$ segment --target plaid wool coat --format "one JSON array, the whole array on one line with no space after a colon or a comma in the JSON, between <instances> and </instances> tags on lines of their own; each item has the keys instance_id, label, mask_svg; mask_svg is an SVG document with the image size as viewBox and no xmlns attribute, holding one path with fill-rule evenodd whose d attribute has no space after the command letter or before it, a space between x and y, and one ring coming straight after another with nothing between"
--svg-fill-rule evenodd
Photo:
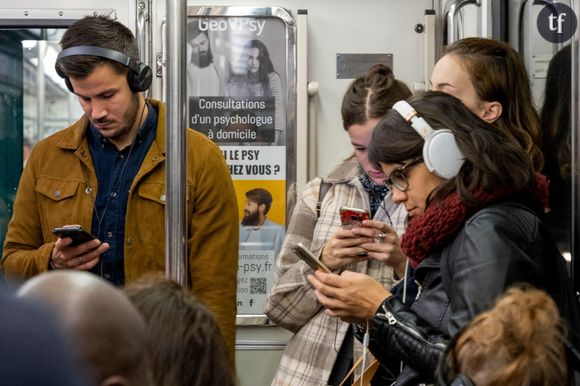
<instances>
[{"instance_id":1,"label":"plaid wool coat","mask_svg":"<svg viewBox=\"0 0 580 386\"><path fill-rule=\"evenodd\" d=\"M370 209L369 198L360 181L359 177L363 172L357 160L353 156L339 163L324 181L332 184L324 198L319 219L316 214L316 205L318 200L321 178L316 178L307 184L294 210L281 251L277 259L276 277L274 286L268 297L264 311L273 322L295 333L288 342L272 384L277 386L326 385L349 325L335 317L328 316L316 298L313 289L305 277L314 272L292 252L290 247L300 242L312 251L315 255L319 256L324 245L341 226L339 208L345 206ZM350 264L342 269L365 273L378 280L388 289L395 283L392 268L379 261L373 260ZM399 235L403 233L407 214L403 205L395 204L388 193L373 219L388 222L390 217L393 227ZM360 355L361 345L355 340L355 359Z\"/></svg>"}]
</instances>

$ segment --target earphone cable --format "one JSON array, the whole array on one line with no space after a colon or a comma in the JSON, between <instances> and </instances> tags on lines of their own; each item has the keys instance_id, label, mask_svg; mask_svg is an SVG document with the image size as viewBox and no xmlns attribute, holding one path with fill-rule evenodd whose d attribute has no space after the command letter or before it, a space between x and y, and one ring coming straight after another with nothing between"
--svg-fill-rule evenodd
<instances>
[{"instance_id":1,"label":"earphone cable","mask_svg":"<svg viewBox=\"0 0 580 386\"><path fill-rule=\"evenodd\" d=\"M137 138L138 132L140 128L143 123L143 116L145 109L147 105L147 100L144 100L144 104L141 111L140 115L139 124L136 132L132 139L127 156L124 162L120 173L116 180L116 181L111 190L112 193L116 193L116 191L120 185L129 160L132 153L133 148ZM97 219L97 236L100 236L101 224L103 220L107 210L111 202L113 197L109 195L104 208L100 215L99 214L96 207L96 197L93 196L93 207L95 215Z\"/></svg>"},{"instance_id":2,"label":"earphone cable","mask_svg":"<svg viewBox=\"0 0 580 386\"><path fill-rule=\"evenodd\" d=\"M93 211L97 221L97 230L96 235L101 240L101 226L113 197L111 194L116 192L120 185L135 144L139 130L143 124L143 117L145 109L147 105L147 99L145 99L144 104L141 110L139 122L137 130L132 139L127 156L122 166L121 171L114 184L103 209L100 214L98 213L95 194L88 184L88 177L86 178L87 184L87 189L89 189L93 203ZM99 276L103 278L103 263L102 259L99 259L98 266Z\"/></svg>"}]
</instances>

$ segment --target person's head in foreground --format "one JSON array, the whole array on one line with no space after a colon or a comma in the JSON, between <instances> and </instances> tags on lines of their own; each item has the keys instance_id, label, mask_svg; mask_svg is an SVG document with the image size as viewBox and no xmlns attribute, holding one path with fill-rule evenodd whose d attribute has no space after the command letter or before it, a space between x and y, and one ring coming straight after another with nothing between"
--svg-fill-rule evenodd
<instances>
[{"instance_id":1,"label":"person's head in foreground","mask_svg":"<svg viewBox=\"0 0 580 386\"><path fill-rule=\"evenodd\" d=\"M72 358L81 371L85 373L93 386L152 386L146 347L147 338L145 330L145 323L139 313L127 298L117 289L95 275L85 272L68 270L46 272L37 276L24 283L17 293L20 297L33 299L45 305L56 317L60 323L72 349Z\"/></svg>"},{"instance_id":2,"label":"person's head in foreground","mask_svg":"<svg viewBox=\"0 0 580 386\"><path fill-rule=\"evenodd\" d=\"M565 385L567 381L567 366L564 342L565 338L565 330L555 303L545 292L531 287L511 288L500 298L492 309L477 316L464 330L460 331L450 343L439 367L439 385L507 386L526 385L544 386Z\"/></svg>"},{"instance_id":3,"label":"person's head in foreground","mask_svg":"<svg viewBox=\"0 0 580 386\"><path fill-rule=\"evenodd\" d=\"M173 281L157 275L149 275L127 286L124 291L143 316L146 322L153 376L156 386L234 386L236 383L229 365L225 343L213 316L207 308L195 298L191 292Z\"/></svg>"}]
</instances>

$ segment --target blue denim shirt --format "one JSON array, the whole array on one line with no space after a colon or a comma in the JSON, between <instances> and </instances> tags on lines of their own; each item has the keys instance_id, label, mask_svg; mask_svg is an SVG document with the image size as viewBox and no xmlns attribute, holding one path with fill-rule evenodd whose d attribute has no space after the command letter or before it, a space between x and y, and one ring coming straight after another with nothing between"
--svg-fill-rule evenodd
<instances>
[{"instance_id":1,"label":"blue denim shirt","mask_svg":"<svg viewBox=\"0 0 580 386\"><path fill-rule=\"evenodd\" d=\"M130 187L155 137L157 121L157 114L153 107L147 103L148 113L143 125L139 130L133 143L120 151L107 139L103 137L91 124L88 133L88 141L96 172L98 183L98 190L95 200L95 207L92 222L92 232L100 241L109 243L110 247L100 258L99 263L90 270L115 285L120 286L124 284L124 247L125 219Z\"/></svg>"}]
</instances>

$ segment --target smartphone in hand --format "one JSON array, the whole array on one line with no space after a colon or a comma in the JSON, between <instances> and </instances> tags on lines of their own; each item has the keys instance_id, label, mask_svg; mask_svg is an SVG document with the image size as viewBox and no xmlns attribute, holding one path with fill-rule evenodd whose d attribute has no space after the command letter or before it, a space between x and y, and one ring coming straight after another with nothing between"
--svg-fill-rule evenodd
<instances>
[{"instance_id":1,"label":"smartphone in hand","mask_svg":"<svg viewBox=\"0 0 580 386\"><path fill-rule=\"evenodd\" d=\"M68 237L72 239L70 246L76 246L97 238L89 232L83 229L81 226L76 225L74 226L56 227L51 230L56 236L60 238L64 238Z\"/></svg>"},{"instance_id":2,"label":"smartphone in hand","mask_svg":"<svg viewBox=\"0 0 580 386\"><path fill-rule=\"evenodd\" d=\"M340 215L342 227L345 229L350 229L356 227L362 227L362 221L370 219L370 214L368 210L364 209L355 208L347 207L340 207Z\"/></svg>"},{"instance_id":3,"label":"smartphone in hand","mask_svg":"<svg viewBox=\"0 0 580 386\"><path fill-rule=\"evenodd\" d=\"M315 271L320 269L321 270L328 273L333 272L313 254L305 247L300 243L290 248L299 258L305 262Z\"/></svg>"}]
</instances>

